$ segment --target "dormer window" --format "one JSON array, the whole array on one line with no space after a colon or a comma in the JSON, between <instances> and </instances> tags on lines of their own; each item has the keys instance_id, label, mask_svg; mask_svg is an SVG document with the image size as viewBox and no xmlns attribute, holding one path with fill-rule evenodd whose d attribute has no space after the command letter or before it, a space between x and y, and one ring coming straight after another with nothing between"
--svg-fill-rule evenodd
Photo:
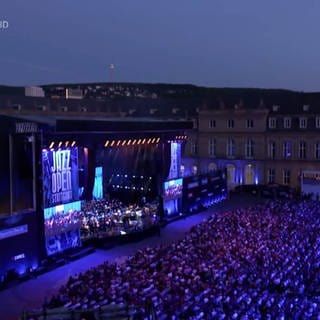
<instances>
[{"instance_id":1,"label":"dormer window","mask_svg":"<svg viewBox=\"0 0 320 320\"><path fill-rule=\"evenodd\" d=\"M284 128L288 129L291 128L291 118L289 117L285 117L284 120Z\"/></svg>"},{"instance_id":2,"label":"dormer window","mask_svg":"<svg viewBox=\"0 0 320 320\"><path fill-rule=\"evenodd\" d=\"M303 117L302 116L299 120L299 125L301 129L303 129L307 128L307 118Z\"/></svg>"},{"instance_id":3,"label":"dormer window","mask_svg":"<svg viewBox=\"0 0 320 320\"><path fill-rule=\"evenodd\" d=\"M251 119L247 119L246 122L246 128L253 128L254 124L253 126L253 120Z\"/></svg>"},{"instance_id":4,"label":"dormer window","mask_svg":"<svg viewBox=\"0 0 320 320\"><path fill-rule=\"evenodd\" d=\"M272 129L276 128L276 118L269 118L269 128Z\"/></svg>"},{"instance_id":5,"label":"dormer window","mask_svg":"<svg viewBox=\"0 0 320 320\"><path fill-rule=\"evenodd\" d=\"M233 119L229 119L228 121L227 119L227 127L230 128L234 128L234 120Z\"/></svg>"},{"instance_id":6,"label":"dormer window","mask_svg":"<svg viewBox=\"0 0 320 320\"><path fill-rule=\"evenodd\" d=\"M216 126L216 121L214 119L210 119L209 122L209 128L215 128Z\"/></svg>"}]
</instances>

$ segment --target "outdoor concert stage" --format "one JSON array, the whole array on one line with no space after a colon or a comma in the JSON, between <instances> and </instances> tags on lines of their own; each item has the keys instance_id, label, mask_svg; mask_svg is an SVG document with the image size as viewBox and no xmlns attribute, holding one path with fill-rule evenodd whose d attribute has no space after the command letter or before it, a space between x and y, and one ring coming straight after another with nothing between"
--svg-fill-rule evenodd
<instances>
[{"instance_id":1,"label":"outdoor concert stage","mask_svg":"<svg viewBox=\"0 0 320 320\"><path fill-rule=\"evenodd\" d=\"M136 235L156 230L161 221L167 221L176 216L193 213L202 209L226 194L225 177L223 172L193 177L180 177L181 154L188 130L192 129L192 121L169 121L141 119L126 119L76 118L41 116L24 116L14 117L0 116L0 139L2 150L0 164L0 185L2 192L0 196L0 285L18 277L44 269L49 260L58 260L67 253L71 255L82 255L86 240L123 237L130 240L130 235ZM96 229L89 225L87 230L85 222L93 219L98 223ZM112 199L118 199L120 203L114 203Z\"/></svg>"}]
</instances>

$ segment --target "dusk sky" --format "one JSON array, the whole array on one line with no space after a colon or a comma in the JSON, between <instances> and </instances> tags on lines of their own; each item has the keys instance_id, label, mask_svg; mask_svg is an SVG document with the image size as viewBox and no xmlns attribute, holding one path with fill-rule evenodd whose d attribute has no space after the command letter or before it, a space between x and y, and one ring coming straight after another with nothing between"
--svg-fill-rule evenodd
<instances>
[{"instance_id":1,"label":"dusk sky","mask_svg":"<svg viewBox=\"0 0 320 320\"><path fill-rule=\"evenodd\" d=\"M305 91L320 91L320 0L271 0L267 1L247 0L163 0L159 1L141 0L46 1L34 0L25 1L9 0L1 0L0 11L0 20L8 21L9 25L7 29L0 29L0 84L21 85L47 84L52 83L106 82L112 80L120 82L173 83L185 83L215 87L243 87L284 88ZM115 67L111 76L108 68L113 63Z\"/></svg>"}]
</instances>

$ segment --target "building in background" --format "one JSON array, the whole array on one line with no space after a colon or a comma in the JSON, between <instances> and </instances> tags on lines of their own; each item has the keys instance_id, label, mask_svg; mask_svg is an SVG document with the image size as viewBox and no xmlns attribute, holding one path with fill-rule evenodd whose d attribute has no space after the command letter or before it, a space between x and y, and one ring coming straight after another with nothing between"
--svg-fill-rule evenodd
<instances>
[{"instance_id":1,"label":"building in background","mask_svg":"<svg viewBox=\"0 0 320 320\"><path fill-rule=\"evenodd\" d=\"M25 96L30 97L44 97L45 95L45 93L42 87L34 86L30 86L32 87L25 87Z\"/></svg>"},{"instance_id":2,"label":"building in background","mask_svg":"<svg viewBox=\"0 0 320 320\"><path fill-rule=\"evenodd\" d=\"M183 167L185 174L191 174L204 173L218 169L225 168L227 173L228 188L232 190L235 186L243 184L254 184L263 183L265 152L265 137L268 109L262 107L256 108L245 108L237 105L231 108L200 109L198 117L198 127L191 136L186 146Z\"/></svg>"},{"instance_id":3,"label":"building in background","mask_svg":"<svg viewBox=\"0 0 320 320\"><path fill-rule=\"evenodd\" d=\"M265 184L280 184L301 190L302 171L320 172L320 94L283 90L220 88L204 88L187 85L143 84L82 84L51 86L42 86L45 97L40 93L22 97L18 95L4 95L0 91L0 112L19 114L48 114L93 117L151 118L173 120L192 120L195 126L188 134L188 141L182 151L183 155L179 170L181 175L186 176L201 174L217 169L226 169L229 189L233 189L240 185Z\"/></svg>"},{"instance_id":4,"label":"building in background","mask_svg":"<svg viewBox=\"0 0 320 320\"><path fill-rule=\"evenodd\" d=\"M196 126L187 143L181 169L187 175L205 172L219 168L226 168L228 185L230 190L240 185L262 184L267 185L275 184L284 185L299 191L301 190L303 173L312 171L316 176L320 176L320 109L318 104L310 105L299 104L299 103L278 105L272 105L266 108L263 104L259 104L255 107L249 107L236 105L232 107L220 107L209 109L200 109ZM313 184L319 184L318 192L320 193L320 179L315 178Z\"/></svg>"}]
</instances>

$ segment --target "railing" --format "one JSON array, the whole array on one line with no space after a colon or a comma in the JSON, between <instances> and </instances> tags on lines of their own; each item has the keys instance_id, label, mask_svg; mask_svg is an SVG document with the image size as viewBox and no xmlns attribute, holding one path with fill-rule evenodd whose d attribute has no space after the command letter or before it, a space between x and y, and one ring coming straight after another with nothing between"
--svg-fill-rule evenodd
<instances>
[{"instance_id":1,"label":"railing","mask_svg":"<svg viewBox=\"0 0 320 320\"><path fill-rule=\"evenodd\" d=\"M93 309L71 310L64 307L51 309L47 309L28 311L24 311L22 315L20 316L20 320L32 320L36 319L38 320L42 319L51 320L62 320L60 319L71 320L102 320L106 319L115 320L119 319L124 320L129 320L138 319L141 315L138 311L134 306L122 305L108 305Z\"/></svg>"}]
</instances>

